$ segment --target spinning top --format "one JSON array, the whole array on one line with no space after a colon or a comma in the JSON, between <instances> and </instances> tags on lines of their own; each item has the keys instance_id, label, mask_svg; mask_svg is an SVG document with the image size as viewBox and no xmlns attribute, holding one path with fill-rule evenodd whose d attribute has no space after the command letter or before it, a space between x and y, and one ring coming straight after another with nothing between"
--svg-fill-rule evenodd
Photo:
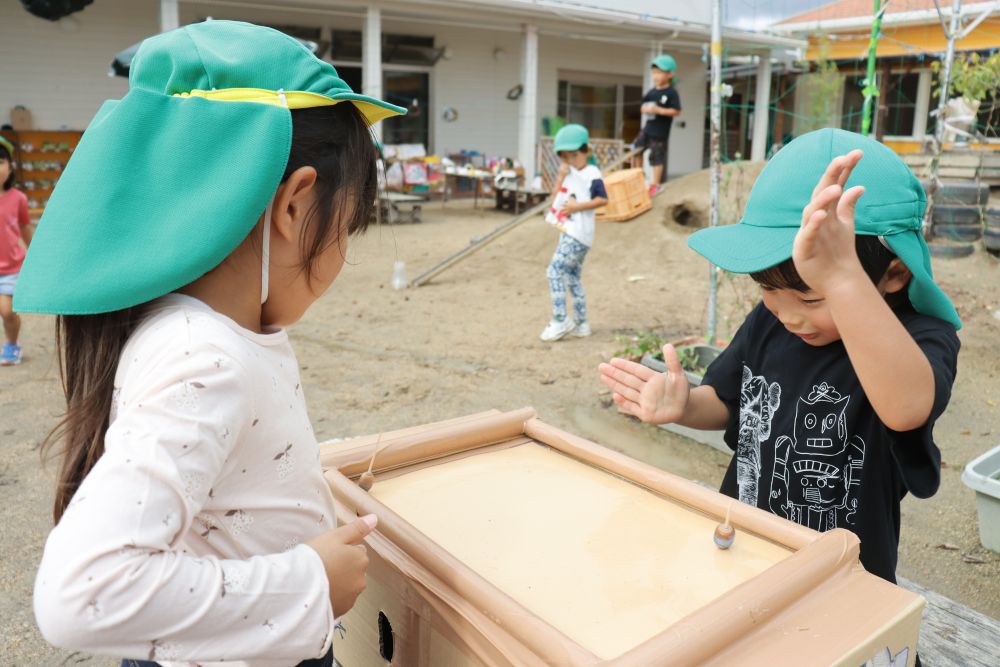
<instances>
[{"instance_id":1,"label":"spinning top","mask_svg":"<svg viewBox=\"0 0 1000 667\"><path fill-rule=\"evenodd\" d=\"M731 504L727 512L725 520L716 527L713 535L713 539L717 547L724 550L728 549L733 543L735 539L735 529L729 522L731 508Z\"/></svg>"},{"instance_id":2,"label":"spinning top","mask_svg":"<svg viewBox=\"0 0 1000 667\"><path fill-rule=\"evenodd\" d=\"M381 449L379 445L382 435L383 434L379 433L376 441L371 459L367 470L361 474L358 483L359 487L366 492L371 490L375 482L374 475L372 471L374 464L375 458Z\"/></svg>"},{"instance_id":3,"label":"spinning top","mask_svg":"<svg viewBox=\"0 0 1000 667\"><path fill-rule=\"evenodd\" d=\"M370 470L364 472L360 477L358 484L361 489L365 491L369 491L373 487L374 483L374 476Z\"/></svg>"}]
</instances>

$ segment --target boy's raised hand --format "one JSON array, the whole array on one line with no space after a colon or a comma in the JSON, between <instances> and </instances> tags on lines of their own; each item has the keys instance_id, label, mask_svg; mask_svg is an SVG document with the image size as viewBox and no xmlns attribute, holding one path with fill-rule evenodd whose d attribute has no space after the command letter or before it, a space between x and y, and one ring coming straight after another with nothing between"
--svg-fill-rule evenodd
<instances>
[{"instance_id":1,"label":"boy's raised hand","mask_svg":"<svg viewBox=\"0 0 1000 667\"><path fill-rule=\"evenodd\" d=\"M329 583L329 594L335 618L339 618L352 608L357 598L366 587L365 575L369 563L366 548L361 541L376 527L377 521L376 515L368 515L322 534L305 543L318 553L323 562Z\"/></svg>"},{"instance_id":2,"label":"boy's raised hand","mask_svg":"<svg viewBox=\"0 0 1000 667\"><path fill-rule=\"evenodd\" d=\"M620 358L613 358L610 362L598 365L601 379L612 392L612 397L620 412L634 416L647 423L660 424L676 422L683 416L688 401L689 391L688 380L681 367L674 345L663 345L664 362L667 368L666 373L660 373L640 364Z\"/></svg>"},{"instance_id":3,"label":"boy's raised hand","mask_svg":"<svg viewBox=\"0 0 1000 667\"><path fill-rule=\"evenodd\" d=\"M802 225L795 237L792 255L795 267L803 281L821 295L826 294L831 286L838 284L845 274L861 270L855 247L854 214L857 201L864 193L864 186L856 186L844 191L843 187L863 154L861 150L855 150L844 156L834 158L814 189L811 201L803 210Z\"/></svg>"}]
</instances>

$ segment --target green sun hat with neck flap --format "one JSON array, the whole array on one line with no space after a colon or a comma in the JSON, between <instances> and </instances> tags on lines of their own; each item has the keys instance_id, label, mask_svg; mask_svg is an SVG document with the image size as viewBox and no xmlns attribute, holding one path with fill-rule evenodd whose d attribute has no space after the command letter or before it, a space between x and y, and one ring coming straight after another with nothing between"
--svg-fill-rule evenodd
<instances>
[{"instance_id":1,"label":"green sun hat with neck flap","mask_svg":"<svg viewBox=\"0 0 1000 667\"><path fill-rule=\"evenodd\" d=\"M405 109L352 91L331 65L317 58L297 40L273 29L234 21L205 21L148 38L141 45L130 68L129 91L121 100L106 101L86 130L46 206L19 277L15 298L17 311L59 314L95 314L137 306L184 286L220 264L252 230L275 193L285 169L292 142L292 109L352 103L371 125L387 117L404 114Z\"/></svg>"},{"instance_id":2,"label":"green sun hat with neck flap","mask_svg":"<svg viewBox=\"0 0 1000 667\"><path fill-rule=\"evenodd\" d=\"M655 67L665 72L676 72L677 67L675 59L671 56L666 54L661 54L651 61L651 67Z\"/></svg>"},{"instance_id":3,"label":"green sun hat with neck flap","mask_svg":"<svg viewBox=\"0 0 1000 667\"><path fill-rule=\"evenodd\" d=\"M737 224L701 229L688 238L689 246L714 264L731 273L755 273L791 259L794 239L801 225L802 211L812 198L812 192L831 161L858 148L865 153L846 182L845 189L860 185L866 188L855 209L855 234L877 236L907 267L913 275L908 288L908 298L918 312L949 322L958 330L962 323L951 301L934 282L929 251L922 234L922 223L926 207L926 194L914 174L891 149L876 141L851 132L829 128L808 133L793 140L773 157L761 172L751 191L741 220Z\"/></svg>"}]
</instances>

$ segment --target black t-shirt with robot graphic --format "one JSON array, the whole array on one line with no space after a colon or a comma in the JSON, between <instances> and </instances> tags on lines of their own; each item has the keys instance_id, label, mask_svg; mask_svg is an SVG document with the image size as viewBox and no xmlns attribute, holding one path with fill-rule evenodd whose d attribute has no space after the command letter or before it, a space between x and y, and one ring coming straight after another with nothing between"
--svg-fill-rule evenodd
<instances>
[{"instance_id":1,"label":"black t-shirt with robot graphic","mask_svg":"<svg viewBox=\"0 0 1000 667\"><path fill-rule=\"evenodd\" d=\"M895 432L883 425L865 395L841 341L815 348L791 333L760 303L746 319L730 345L707 370L703 383L713 387L732 415L724 439L735 452L719 491L820 532L841 526L857 534L861 541L861 562L868 571L894 583L900 524L900 502L907 492L922 498L934 495L940 483L940 453L932 438L933 424L948 404L955 375L959 341L952 325L907 308L896 311L899 319L927 357L934 373L935 395L931 417L925 426L909 432Z\"/></svg>"},{"instance_id":2,"label":"black t-shirt with robot graphic","mask_svg":"<svg viewBox=\"0 0 1000 667\"><path fill-rule=\"evenodd\" d=\"M679 94L672 86L662 88L652 88L646 92L642 100L642 104L653 102L662 108L681 109ZM645 124L642 131L650 137L660 140L668 140L673 120L672 116L655 115L650 117Z\"/></svg>"}]
</instances>

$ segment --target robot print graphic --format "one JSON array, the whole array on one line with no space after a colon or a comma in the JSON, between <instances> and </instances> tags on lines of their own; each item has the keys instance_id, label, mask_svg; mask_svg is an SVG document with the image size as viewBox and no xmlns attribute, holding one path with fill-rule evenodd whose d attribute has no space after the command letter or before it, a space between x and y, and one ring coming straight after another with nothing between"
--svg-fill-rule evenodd
<instances>
[{"instance_id":1,"label":"robot print graphic","mask_svg":"<svg viewBox=\"0 0 1000 667\"><path fill-rule=\"evenodd\" d=\"M821 531L853 524L858 501L854 492L860 481L865 456L865 442L856 435L848 437L846 410L851 396L843 396L832 386L825 382L813 386L808 396L797 401L792 436L780 435L775 443L774 464L769 497L769 502L772 512L805 526Z\"/></svg>"}]
</instances>

